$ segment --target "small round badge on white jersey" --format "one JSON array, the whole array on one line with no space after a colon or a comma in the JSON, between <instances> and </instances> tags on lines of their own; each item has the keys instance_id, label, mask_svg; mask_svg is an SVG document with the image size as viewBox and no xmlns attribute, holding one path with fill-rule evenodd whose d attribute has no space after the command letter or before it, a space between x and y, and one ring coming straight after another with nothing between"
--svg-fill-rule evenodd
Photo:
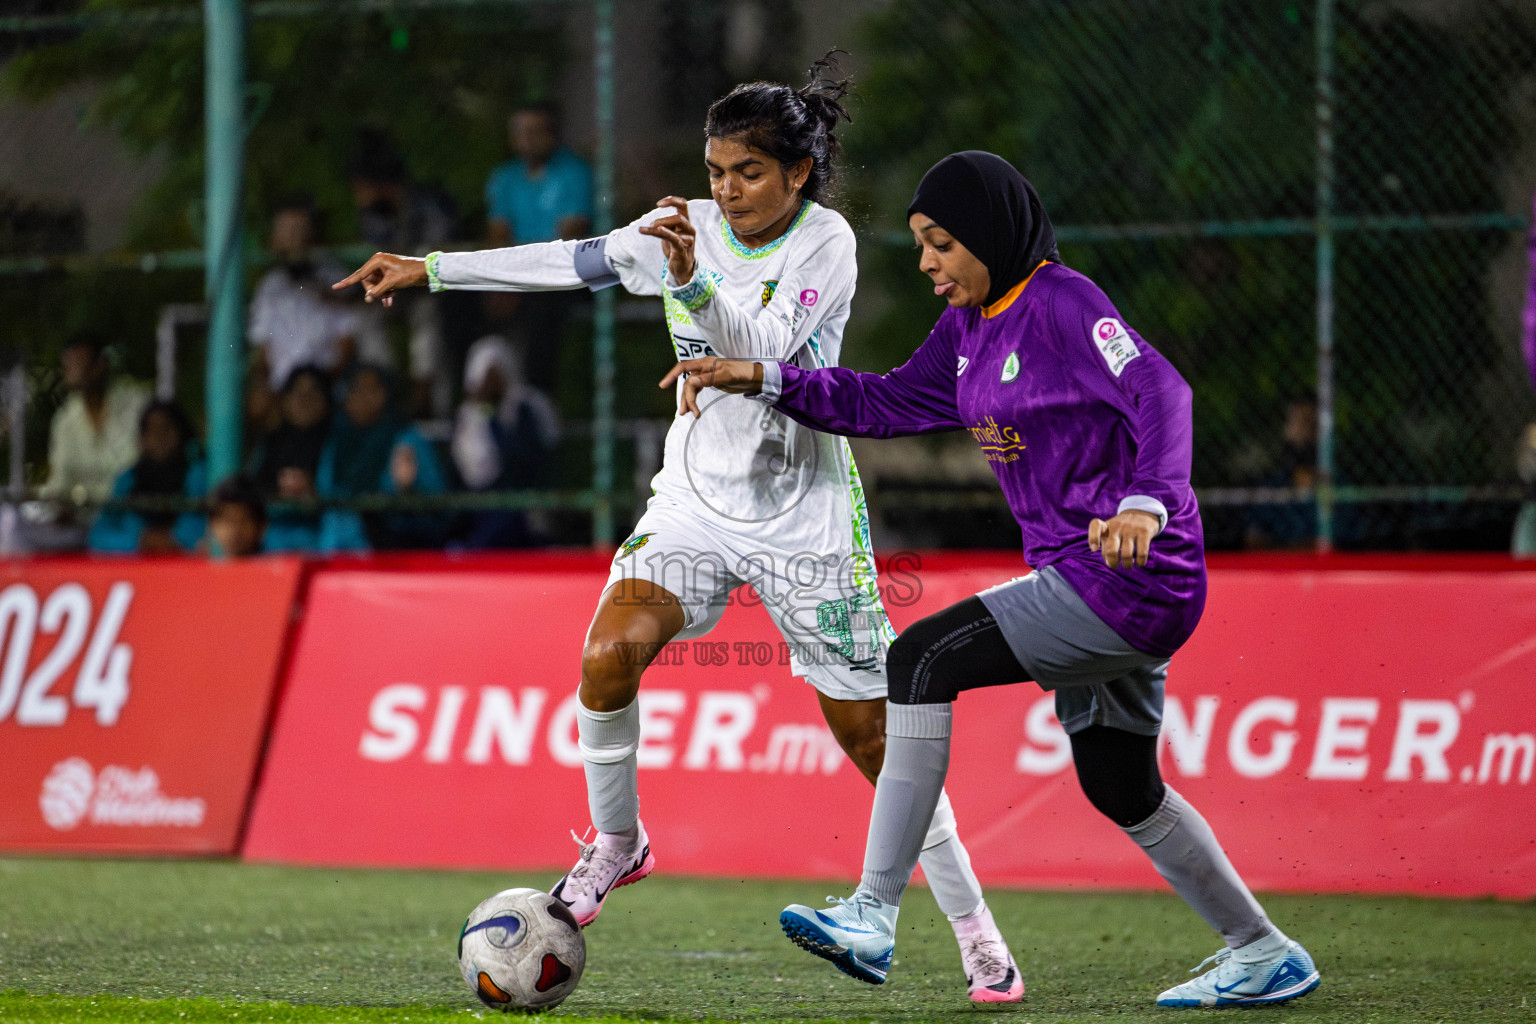
<instances>
[{"instance_id":1,"label":"small round badge on white jersey","mask_svg":"<svg viewBox=\"0 0 1536 1024\"><path fill-rule=\"evenodd\" d=\"M1140 353L1123 324L1118 319L1105 317L1097 321L1092 330L1092 339L1105 359L1112 374L1118 378L1130 360L1138 357Z\"/></svg>"}]
</instances>

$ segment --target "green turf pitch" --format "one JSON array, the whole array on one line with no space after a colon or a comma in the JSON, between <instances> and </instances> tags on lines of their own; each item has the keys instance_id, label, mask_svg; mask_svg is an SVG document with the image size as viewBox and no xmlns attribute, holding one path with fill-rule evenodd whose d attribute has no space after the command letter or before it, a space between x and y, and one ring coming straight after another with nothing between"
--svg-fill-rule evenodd
<instances>
[{"instance_id":1,"label":"green turf pitch","mask_svg":"<svg viewBox=\"0 0 1536 1024\"><path fill-rule=\"evenodd\" d=\"M279 868L227 862L0 860L0 1022L198 1022L460 1021L482 1014L457 975L453 947L462 918L482 897L512 884L545 885L548 877L434 872L375 872ZM659 875L616 893L600 921L588 930L589 958L582 986L550 1019L680 1021L975 1021L978 1012L1036 1024L1113 1016L1122 1022L1208 1020L1211 1011L1157 1011L1151 1000L1219 945L1191 911L1167 894L992 893L988 899L1025 972L1029 992L1020 1006L973 1008L967 1003L955 943L926 891L913 891L903 910L896 962L885 987L859 984L795 948L778 932L776 913L786 902L818 902L829 883L692 880ZM1302 1001L1262 1011L1269 1022L1511 1021L1536 1019L1536 907L1526 904L1432 901L1399 898L1270 896L1264 900L1273 917L1310 947L1323 974L1322 988Z\"/></svg>"}]
</instances>

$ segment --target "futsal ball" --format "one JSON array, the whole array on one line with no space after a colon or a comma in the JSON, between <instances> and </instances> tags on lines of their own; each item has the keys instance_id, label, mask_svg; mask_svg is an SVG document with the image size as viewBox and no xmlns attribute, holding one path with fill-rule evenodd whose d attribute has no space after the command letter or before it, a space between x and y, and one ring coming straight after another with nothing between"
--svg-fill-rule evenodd
<instances>
[{"instance_id":1,"label":"futsal ball","mask_svg":"<svg viewBox=\"0 0 1536 1024\"><path fill-rule=\"evenodd\" d=\"M458 955L462 977L481 1001L492 1008L508 1011L542 1010L556 1006L573 992L581 979L587 953L582 932L569 908L548 894L532 888L514 888L495 894L478 905L469 915L460 933Z\"/></svg>"}]
</instances>

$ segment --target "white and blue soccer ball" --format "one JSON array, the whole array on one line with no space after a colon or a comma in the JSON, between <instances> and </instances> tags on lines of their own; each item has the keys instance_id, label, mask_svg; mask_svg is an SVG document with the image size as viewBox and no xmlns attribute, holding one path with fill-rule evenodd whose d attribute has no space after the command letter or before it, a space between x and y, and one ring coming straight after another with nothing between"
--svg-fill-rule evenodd
<instances>
[{"instance_id":1,"label":"white and blue soccer ball","mask_svg":"<svg viewBox=\"0 0 1536 1024\"><path fill-rule=\"evenodd\" d=\"M544 1010L558 1005L576 989L585 966L586 948L582 932L569 908L546 893L532 888L513 888L498 893L480 903L466 919L457 945L461 975L477 997L489 1007L506 1011Z\"/></svg>"}]
</instances>

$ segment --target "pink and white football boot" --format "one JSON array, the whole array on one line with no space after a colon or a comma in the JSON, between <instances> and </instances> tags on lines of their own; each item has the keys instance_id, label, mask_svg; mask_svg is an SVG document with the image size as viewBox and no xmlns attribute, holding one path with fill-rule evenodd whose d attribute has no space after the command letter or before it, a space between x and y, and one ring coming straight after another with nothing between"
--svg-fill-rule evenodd
<instances>
[{"instance_id":1,"label":"pink and white football boot","mask_svg":"<svg viewBox=\"0 0 1536 1024\"><path fill-rule=\"evenodd\" d=\"M983 904L980 910L967 917L951 922L960 946L970 1000L977 1003L1018 1002L1023 999L1025 984L1003 937L995 924L989 908Z\"/></svg>"},{"instance_id":2,"label":"pink and white football boot","mask_svg":"<svg viewBox=\"0 0 1536 1024\"><path fill-rule=\"evenodd\" d=\"M590 844L572 832L572 837L580 848L580 858L572 870L555 884L550 894L569 908L580 926L584 928L597 918L609 894L613 889L640 881L653 871L655 862L643 824L637 823L637 836L633 839L620 835L599 832Z\"/></svg>"}]
</instances>

